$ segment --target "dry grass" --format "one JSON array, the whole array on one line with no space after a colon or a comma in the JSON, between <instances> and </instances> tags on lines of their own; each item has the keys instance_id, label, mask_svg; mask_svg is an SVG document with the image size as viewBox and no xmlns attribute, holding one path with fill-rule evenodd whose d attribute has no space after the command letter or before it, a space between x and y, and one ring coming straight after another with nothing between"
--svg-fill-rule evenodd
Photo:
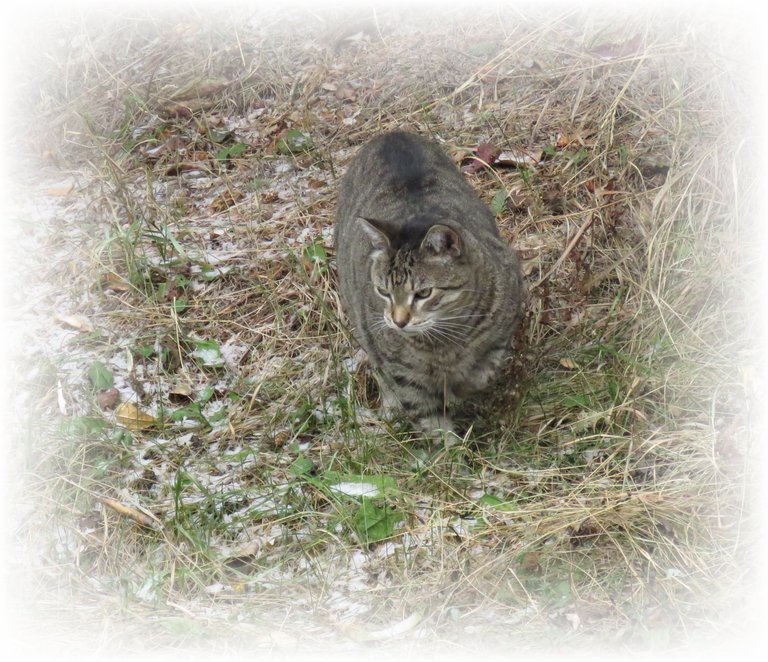
<instances>
[{"instance_id":1,"label":"dry grass","mask_svg":"<svg viewBox=\"0 0 768 662\"><path fill-rule=\"evenodd\" d=\"M71 651L202 651L357 649L463 651L485 649L673 651L739 637L753 627L750 585L756 569L755 463L757 372L758 187L748 57L715 19L672 12L606 16L589 8L446 10L439 25L425 9L326 9L102 14L52 16L24 55L16 112L18 151L32 156L16 182L13 319L18 321L15 387L16 536L11 555L23 647L51 643ZM375 133L397 126L435 135L461 162L482 142L529 155L519 167L498 165L467 176L486 201L508 199L497 217L502 233L521 253L530 289L528 312L504 390L482 408L464 444L442 451L378 420L371 384L351 367L355 353L339 307L330 237L337 181L357 147ZM386 495L365 504L328 488L342 476L378 476ZM136 403L153 424L126 426L115 401ZM117 393L87 377L96 361L107 367ZM386 540L370 542L365 515L383 517ZM311 138L312 148L284 152L297 130ZM118 513L105 498L134 509Z\"/></svg>"}]
</instances>

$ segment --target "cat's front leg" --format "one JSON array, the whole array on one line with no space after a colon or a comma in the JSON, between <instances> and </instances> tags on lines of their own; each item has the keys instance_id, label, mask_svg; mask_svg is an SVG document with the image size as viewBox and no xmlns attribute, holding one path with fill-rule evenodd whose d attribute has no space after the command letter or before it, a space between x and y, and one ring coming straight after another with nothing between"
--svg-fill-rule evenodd
<instances>
[{"instance_id":1,"label":"cat's front leg","mask_svg":"<svg viewBox=\"0 0 768 662\"><path fill-rule=\"evenodd\" d=\"M437 443L441 443L447 448L453 446L462 439L455 431L453 423L450 417L446 415L431 414L420 418L417 423L419 429L432 441Z\"/></svg>"}]
</instances>

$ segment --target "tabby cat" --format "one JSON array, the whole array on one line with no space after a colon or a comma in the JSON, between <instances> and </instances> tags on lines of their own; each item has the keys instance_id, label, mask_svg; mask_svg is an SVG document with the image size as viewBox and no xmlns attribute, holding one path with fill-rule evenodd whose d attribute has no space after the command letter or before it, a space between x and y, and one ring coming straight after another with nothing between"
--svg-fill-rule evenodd
<instances>
[{"instance_id":1,"label":"tabby cat","mask_svg":"<svg viewBox=\"0 0 768 662\"><path fill-rule=\"evenodd\" d=\"M413 134L399 131L380 135L362 148L351 163L340 187L335 230L338 275L343 304L355 335L379 377L385 416L400 412L432 437L453 429L451 415L457 406L483 390L497 374L521 316L523 282L515 253L501 240L491 210L481 202L454 163L435 143Z\"/></svg>"}]
</instances>

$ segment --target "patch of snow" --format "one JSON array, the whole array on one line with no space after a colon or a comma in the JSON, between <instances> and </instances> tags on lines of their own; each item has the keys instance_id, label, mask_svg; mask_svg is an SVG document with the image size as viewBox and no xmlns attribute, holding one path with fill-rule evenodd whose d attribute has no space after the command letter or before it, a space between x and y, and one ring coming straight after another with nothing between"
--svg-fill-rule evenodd
<instances>
[{"instance_id":1,"label":"patch of snow","mask_svg":"<svg viewBox=\"0 0 768 662\"><path fill-rule=\"evenodd\" d=\"M380 493L377 486L369 483L357 482L342 482L330 486L330 489L335 492L341 493L350 496L356 496L377 497Z\"/></svg>"}]
</instances>

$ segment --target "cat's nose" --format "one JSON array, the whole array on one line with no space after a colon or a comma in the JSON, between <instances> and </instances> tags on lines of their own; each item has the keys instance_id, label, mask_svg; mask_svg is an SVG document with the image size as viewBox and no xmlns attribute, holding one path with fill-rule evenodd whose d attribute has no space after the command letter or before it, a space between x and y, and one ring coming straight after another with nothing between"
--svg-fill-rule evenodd
<instances>
[{"instance_id":1,"label":"cat's nose","mask_svg":"<svg viewBox=\"0 0 768 662\"><path fill-rule=\"evenodd\" d=\"M396 326L400 328L404 328L408 324L410 320L410 315L409 311L405 308L395 307L392 311L391 317Z\"/></svg>"}]
</instances>

